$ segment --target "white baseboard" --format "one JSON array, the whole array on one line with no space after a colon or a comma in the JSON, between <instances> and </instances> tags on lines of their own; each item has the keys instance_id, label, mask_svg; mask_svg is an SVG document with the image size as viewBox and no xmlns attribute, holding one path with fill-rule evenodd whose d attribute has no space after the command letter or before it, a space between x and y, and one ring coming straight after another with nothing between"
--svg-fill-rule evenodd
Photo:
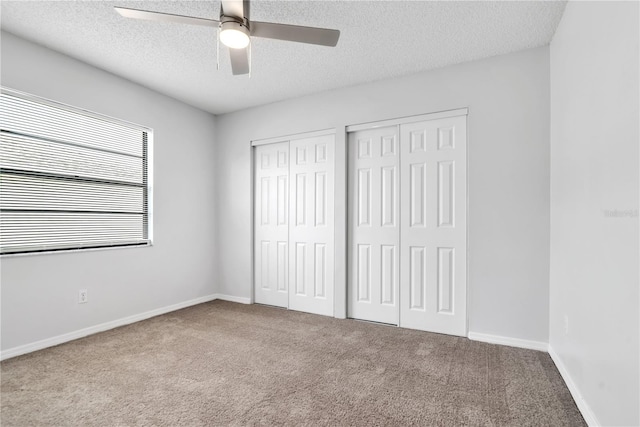
<instances>
[{"instance_id":1,"label":"white baseboard","mask_svg":"<svg viewBox=\"0 0 640 427\"><path fill-rule=\"evenodd\" d=\"M250 298L240 297L222 294L216 294L216 299L244 304L251 304L251 302Z\"/></svg>"},{"instance_id":2,"label":"white baseboard","mask_svg":"<svg viewBox=\"0 0 640 427\"><path fill-rule=\"evenodd\" d=\"M541 351L548 352L548 343L544 342L535 341L487 334L472 332L468 332L468 338L472 340L508 346Z\"/></svg>"},{"instance_id":3,"label":"white baseboard","mask_svg":"<svg viewBox=\"0 0 640 427\"><path fill-rule=\"evenodd\" d=\"M548 348L548 352L569 390L574 400L586 423L591 427L594 427L602 425L598 421L595 415L583 397L575 383L573 381L566 367L559 356L549 344Z\"/></svg>"},{"instance_id":4,"label":"white baseboard","mask_svg":"<svg viewBox=\"0 0 640 427\"><path fill-rule=\"evenodd\" d=\"M12 348L0 352L0 360L3 360L57 345L111 329L140 321L191 306L211 301L218 298L226 299L216 294L212 294L164 307L122 318L57 336Z\"/></svg>"}]
</instances>

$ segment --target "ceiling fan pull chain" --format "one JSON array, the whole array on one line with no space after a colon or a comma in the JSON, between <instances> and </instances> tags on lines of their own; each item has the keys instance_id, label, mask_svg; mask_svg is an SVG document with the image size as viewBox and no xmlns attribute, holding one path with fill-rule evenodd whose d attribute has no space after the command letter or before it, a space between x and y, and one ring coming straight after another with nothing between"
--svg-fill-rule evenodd
<instances>
[{"instance_id":1,"label":"ceiling fan pull chain","mask_svg":"<svg viewBox=\"0 0 640 427\"><path fill-rule=\"evenodd\" d=\"M220 67L219 68L220 48L220 28L219 25L217 29L216 40L216 70L219 71Z\"/></svg>"}]
</instances>

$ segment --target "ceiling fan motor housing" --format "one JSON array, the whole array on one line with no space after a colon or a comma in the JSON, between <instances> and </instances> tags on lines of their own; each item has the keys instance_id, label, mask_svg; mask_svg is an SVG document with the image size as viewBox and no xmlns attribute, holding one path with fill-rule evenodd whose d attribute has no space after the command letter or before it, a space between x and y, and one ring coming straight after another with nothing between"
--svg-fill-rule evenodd
<instances>
[{"instance_id":1,"label":"ceiling fan motor housing","mask_svg":"<svg viewBox=\"0 0 640 427\"><path fill-rule=\"evenodd\" d=\"M231 48L240 49L244 48L249 44L250 32L248 24L245 20L239 18L226 16L222 16L220 24L220 41L227 46Z\"/></svg>"}]
</instances>

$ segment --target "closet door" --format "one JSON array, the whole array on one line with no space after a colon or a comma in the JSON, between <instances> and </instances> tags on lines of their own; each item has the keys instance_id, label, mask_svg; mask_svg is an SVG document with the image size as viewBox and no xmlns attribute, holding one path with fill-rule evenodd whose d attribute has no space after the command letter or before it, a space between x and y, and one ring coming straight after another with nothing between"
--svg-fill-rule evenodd
<instances>
[{"instance_id":1,"label":"closet door","mask_svg":"<svg viewBox=\"0 0 640 427\"><path fill-rule=\"evenodd\" d=\"M332 316L334 312L334 147L335 135L326 135L317 137L294 140L290 142L291 163L290 168L290 223L289 227L290 245L290 272L289 309Z\"/></svg>"},{"instance_id":2,"label":"closet door","mask_svg":"<svg viewBox=\"0 0 640 427\"><path fill-rule=\"evenodd\" d=\"M288 226L289 200L289 142L278 143L259 146L255 147L254 230L254 292L255 302L283 307L288 307L288 285L289 233Z\"/></svg>"},{"instance_id":3,"label":"closet door","mask_svg":"<svg viewBox=\"0 0 640 427\"><path fill-rule=\"evenodd\" d=\"M466 336L466 116L454 117L401 125L402 188L401 193L401 297L400 326L462 336Z\"/></svg>"},{"instance_id":4,"label":"closet door","mask_svg":"<svg viewBox=\"0 0 640 427\"><path fill-rule=\"evenodd\" d=\"M394 324L398 324L399 254L399 162L400 150L398 138L398 127L383 128L349 133L348 207L349 217L348 256L348 316L359 319Z\"/></svg>"}]
</instances>

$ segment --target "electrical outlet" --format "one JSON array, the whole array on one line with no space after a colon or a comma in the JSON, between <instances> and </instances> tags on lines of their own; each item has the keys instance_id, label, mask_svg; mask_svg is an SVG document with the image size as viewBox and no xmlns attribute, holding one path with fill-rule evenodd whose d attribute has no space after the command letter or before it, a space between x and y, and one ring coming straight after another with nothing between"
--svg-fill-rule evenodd
<instances>
[{"instance_id":1,"label":"electrical outlet","mask_svg":"<svg viewBox=\"0 0 640 427\"><path fill-rule=\"evenodd\" d=\"M568 315L565 314L564 317L564 329L565 335L568 335L569 333L569 319Z\"/></svg>"},{"instance_id":2,"label":"electrical outlet","mask_svg":"<svg viewBox=\"0 0 640 427\"><path fill-rule=\"evenodd\" d=\"M80 304L87 303L88 301L88 291L85 289L81 289L80 291L79 289L78 299L78 303Z\"/></svg>"}]
</instances>

